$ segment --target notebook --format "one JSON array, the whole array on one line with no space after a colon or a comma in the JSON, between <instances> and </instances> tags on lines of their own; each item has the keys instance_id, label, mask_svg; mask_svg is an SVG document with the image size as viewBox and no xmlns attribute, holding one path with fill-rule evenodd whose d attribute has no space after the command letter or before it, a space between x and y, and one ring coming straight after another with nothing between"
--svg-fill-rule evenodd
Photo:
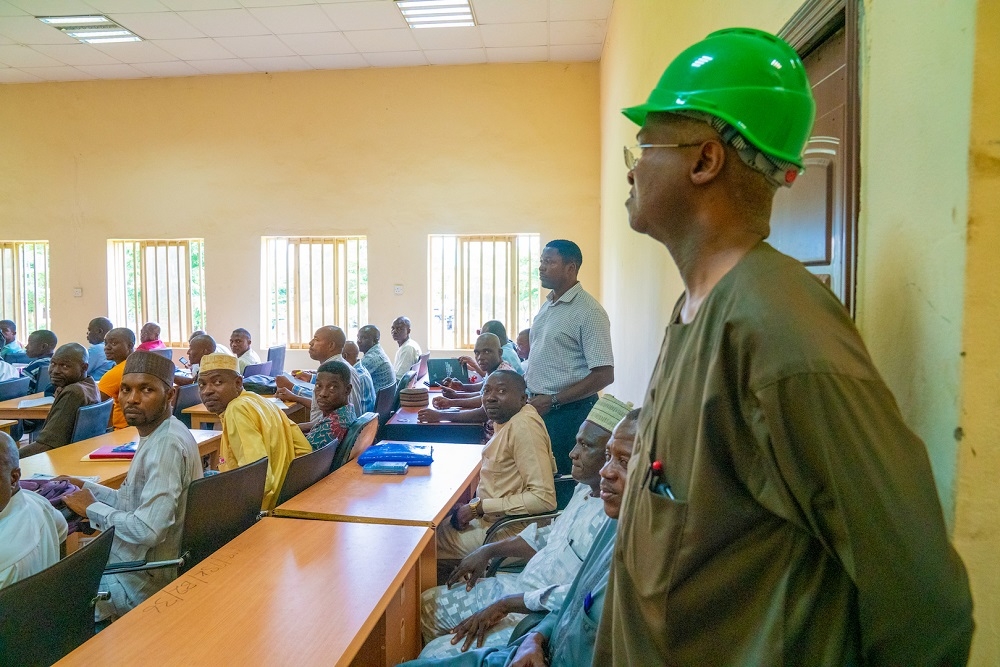
<instances>
[{"instance_id":1,"label":"notebook","mask_svg":"<svg viewBox=\"0 0 1000 667\"><path fill-rule=\"evenodd\" d=\"M135 455L138 442L131 442L124 445L110 445L98 448L82 459L84 460L131 460Z\"/></svg>"},{"instance_id":2,"label":"notebook","mask_svg":"<svg viewBox=\"0 0 1000 667\"><path fill-rule=\"evenodd\" d=\"M469 383L469 377L467 369L461 364L457 358L447 358L443 359L430 359L427 361L428 385L439 385L445 378L454 378L459 380L464 383Z\"/></svg>"}]
</instances>

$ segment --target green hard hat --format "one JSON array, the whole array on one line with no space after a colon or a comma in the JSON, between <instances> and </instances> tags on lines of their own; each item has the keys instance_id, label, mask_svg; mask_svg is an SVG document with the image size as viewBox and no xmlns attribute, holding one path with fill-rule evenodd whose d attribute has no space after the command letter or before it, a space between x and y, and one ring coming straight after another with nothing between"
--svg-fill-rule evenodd
<instances>
[{"instance_id":1,"label":"green hard hat","mask_svg":"<svg viewBox=\"0 0 1000 667\"><path fill-rule=\"evenodd\" d=\"M781 39L763 31L746 28L733 28L713 32L708 37L685 50L670 63L645 104L621 110L626 117L641 126L650 112L701 112L715 116L730 124L752 144L764 153L802 168L802 152L814 122L815 105L803 63L791 46Z\"/></svg>"}]
</instances>

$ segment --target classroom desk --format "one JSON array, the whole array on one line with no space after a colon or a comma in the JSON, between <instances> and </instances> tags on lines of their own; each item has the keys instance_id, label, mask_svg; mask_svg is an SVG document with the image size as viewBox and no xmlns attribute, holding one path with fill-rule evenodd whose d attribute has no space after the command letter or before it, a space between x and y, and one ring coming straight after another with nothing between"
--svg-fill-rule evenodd
<instances>
[{"instance_id":1,"label":"classroom desk","mask_svg":"<svg viewBox=\"0 0 1000 667\"><path fill-rule=\"evenodd\" d=\"M419 606L417 557L433 539L433 531L420 527L264 518L230 543L65 657L58 665L133 665L153 662L158 665L393 665L416 656L420 648Z\"/></svg>"},{"instance_id":2,"label":"classroom desk","mask_svg":"<svg viewBox=\"0 0 1000 667\"><path fill-rule=\"evenodd\" d=\"M26 396L10 399L0 402L0 419L33 419L42 420L46 419L51 408L51 404L29 408L18 408L20 401L38 399L44 397L43 391Z\"/></svg>"},{"instance_id":3,"label":"classroom desk","mask_svg":"<svg viewBox=\"0 0 1000 667\"><path fill-rule=\"evenodd\" d=\"M101 484L116 489L123 483L129 468L131 460L115 460L81 461L82 457L100 447L110 445L119 445L138 440L138 432L133 426L64 446L56 449L26 457L20 460L21 475L22 479L30 479L36 472L49 475L90 476L98 476ZM218 466L218 453L221 440L221 432L201 430L191 430L202 456L210 456L210 467L215 470Z\"/></svg>"},{"instance_id":4,"label":"classroom desk","mask_svg":"<svg viewBox=\"0 0 1000 667\"><path fill-rule=\"evenodd\" d=\"M203 403L187 408L183 409L183 413L190 415L191 421L192 429L212 429L215 424L221 423L220 417L207 409ZM297 416L300 410L305 410L305 406L296 402L284 402L284 407L281 409L290 417Z\"/></svg>"},{"instance_id":5,"label":"classroom desk","mask_svg":"<svg viewBox=\"0 0 1000 667\"><path fill-rule=\"evenodd\" d=\"M10 434L12 426L18 422L16 420L0 419L0 431Z\"/></svg>"},{"instance_id":6,"label":"classroom desk","mask_svg":"<svg viewBox=\"0 0 1000 667\"><path fill-rule=\"evenodd\" d=\"M450 422L430 423L419 423L417 419L418 408L401 407L387 422L384 428L384 436L386 440L443 443L481 444L483 439L483 425L474 423L454 423Z\"/></svg>"}]
</instances>

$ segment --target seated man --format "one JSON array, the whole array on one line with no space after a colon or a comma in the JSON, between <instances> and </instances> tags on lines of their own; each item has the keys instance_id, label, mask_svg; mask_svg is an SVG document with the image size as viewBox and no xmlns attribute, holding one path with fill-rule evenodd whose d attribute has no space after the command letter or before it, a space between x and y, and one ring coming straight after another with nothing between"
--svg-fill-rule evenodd
<instances>
[{"instance_id":1,"label":"seated man","mask_svg":"<svg viewBox=\"0 0 1000 667\"><path fill-rule=\"evenodd\" d=\"M481 333L492 333L496 335L500 341L503 359L517 372L523 376L524 372L522 369L521 362L516 350L513 342L508 338L505 326L499 320L491 320L484 323L481 329Z\"/></svg>"},{"instance_id":2,"label":"seated man","mask_svg":"<svg viewBox=\"0 0 1000 667\"><path fill-rule=\"evenodd\" d=\"M498 519L507 515L534 514L553 510L556 506L554 479L556 468L549 438L543 422L533 407L527 404L526 386L523 378L514 371L496 371L487 380L483 395L483 404L486 414L496 425L496 432L483 451L480 478L476 497L454 510L449 521L439 526L436 535L439 559L461 559L483 544L487 529Z\"/></svg>"},{"instance_id":3,"label":"seated man","mask_svg":"<svg viewBox=\"0 0 1000 667\"><path fill-rule=\"evenodd\" d=\"M157 323L153 322L147 322L140 330L140 343L136 348L137 351L150 351L164 349L168 346L160 339L161 329Z\"/></svg>"},{"instance_id":4,"label":"seated man","mask_svg":"<svg viewBox=\"0 0 1000 667\"><path fill-rule=\"evenodd\" d=\"M216 342L215 352L220 352L228 354L232 354L232 352L227 346L220 342ZM208 335L206 331L202 330L195 330L189 337L189 345L195 337L200 336Z\"/></svg>"},{"instance_id":5,"label":"seated man","mask_svg":"<svg viewBox=\"0 0 1000 667\"><path fill-rule=\"evenodd\" d=\"M191 373L190 377L183 375L177 375L174 380L175 384L182 386L192 384L196 382L198 378L201 360L205 355L217 353L217 347L214 339L207 334L202 333L193 336L189 342L189 348L187 352L188 363Z\"/></svg>"},{"instance_id":6,"label":"seated man","mask_svg":"<svg viewBox=\"0 0 1000 667\"><path fill-rule=\"evenodd\" d=\"M220 416L222 435L219 460L219 471L225 471L249 464L266 457L268 462L262 509L266 511L273 509L292 459L313 450L301 430L271 401L243 389L243 379L239 372L236 357L221 353L213 353L202 358L198 382L201 398L207 409Z\"/></svg>"},{"instance_id":7,"label":"seated man","mask_svg":"<svg viewBox=\"0 0 1000 667\"><path fill-rule=\"evenodd\" d=\"M82 489L64 497L67 507L88 519L93 527L103 531L113 526L115 530L109 563L144 560L154 561L178 558L185 516L188 487L192 481L202 477L201 458L195 440L183 423L171 416L171 401L175 392L172 382L175 368L171 361L157 354L138 351L127 357L118 399L128 424L137 428L140 438L125 481L118 490L70 477L62 477ZM100 589L110 591L111 601L97 601L97 620L115 619L136 606L176 577L176 569L165 568L148 571L104 576Z\"/></svg>"},{"instance_id":8,"label":"seated man","mask_svg":"<svg viewBox=\"0 0 1000 667\"><path fill-rule=\"evenodd\" d=\"M345 344L342 354L345 361L351 366L358 370L360 353L360 350L357 344L353 341L348 340Z\"/></svg>"},{"instance_id":9,"label":"seated man","mask_svg":"<svg viewBox=\"0 0 1000 667\"><path fill-rule=\"evenodd\" d=\"M126 360L133 351L135 340L134 332L127 328L114 328L105 336L105 352L108 358L115 364L101 379L98 384L103 400L110 398L114 400L112 415L112 425L116 430L126 428L128 424L118 398Z\"/></svg>"},{"instance_id":10,"label":"seated man","mask_svg":"<svg viewBox=\"0 0 1000 667\"><path fill-rule=\"evenodd\" d=\"M461 655L412 661L404 664L410 667L544 667L574 667L591 665L593 661L596 631L601 618L613 552L617 522L620 515L629 461L632 455L639 410L633 410L614 431L612 439L608 442L606 462L600 473L601 477L600 489L605 512L610 519L597 535L559 609L550 613L530 632L512 644L501 648L487 647ZM475 616L459 627L459 635L466 637L467 646L479 640L479 628L489 628L489 618Z\"/></svg>"},{"instance_id":11,"label":"seated man","mask_svg":"<svg viewBox=\"0 0 1000 667\"><path fill-rule=\"evenodd\" d=\"M317 372L315 388L315 399L323 415L316 422L310 425L307 438L313 450L319 449L334 440L342 441L350 427L357 418L353 408L349 403L349 397L352 389L350 368L344 361L328 361L321 365Z\"/></svg>"},{"instance_id":12,"label":"seated man","mask_svg":"<svg viewBox=\"0 0 1000 667\"><path fill-rule=\"evenodd\" d=\"M110 320L104 317L93 318L88 325L87 338L89 344L88 353L88 373L97 383L114 364L106 358L105 345L105 338L107 333L113 329L113 325Z\"/></svg>"},{"instance_id":13,"label":"seated man","mask_svg":"<svg viewBox=\"0 0 1000 667\"><path fill-rule=\"evenodd\" d=\"M321 363L332 361L343 361L342 351L347 341L343 330L335 326L325 326L317 329L309 344L309 354L310 358ZM357 415L373 411L375 406L376 396L371 376L366 372L360 372L350 365L352 389L349 400ZM313 388L292 383L287 377L279 376L275 378L278 389L276 396L284 400L298 402L310 408L310 421L315 423L321 416L321 412L315 400ZM296 375L297 379L307 382L314 382L316 373L311 371L304 371Z\"/></svg>"},{"instance_id":14,"label":"seated man","mask_svg":"<svg viewBox=\"0 0 1000 667\"><path fill-rule=\"evenodd\" d=\"M25 352L31 361L22 370L22 375L31 378L29 385L29 394L47 390L47 386L38 386L40 369L48 367L57 345L57 336L49 330L36 330L29 335L28 341Z\"/></svg>"},{"instance_id":15,"label":"seated man","mask_svg":"<svg viewBox=\"0 0 1000 667\"><path fill-rule=\"evenodd\" d=\"M67 537L67 523L62 514L53 507L50 501L31 491L20 489L19 451L16 444L10 436L0 430L0 589L54 565L60 559L60 545Z\"/></svg>"},{"instance_id":16,"label":"seated man","mask_svg":"<svg viewBox=\"0 0 1000 667\"><path fill-rule=\"evenodd\" d=\"M0 360L8 361L10 363L15 363L11 357L18 357L20 353L23 353L24 349L18 341L16 333L16 325L14 321L6 319L0 321L0 337L2 337L0 351Z\"/></svg>"},{"instance_id":17,"label":"seated man","mask_svg":"<svg viewBox=\"0 0 1000 667\"><path fill-rule=\"evenodd\" d=\"M554 523L539 529L533 522L517 536L479 547L463 560L448 579L448 585L429 589L422 594L422 624L424 639L429 642L420 656L424 658L458 654L460 636L439 636L454 630L475 614L482 619L497 619L486 633L486 646L501 646L506 644L513 629L526 611L550 611L558 609L595 537L605 522L604 506L600 501L600 470L605 461L607 443L615 426L632 408L606 393L594 407L578 431L575 448L570 452L573 478L579 483L572 499ZM523 571L517 574L500 573L488 579L480 579L493 559L498 557L530 558ZM477 633L470 633L466 648ZM454 589L449 588L456 583L466 584Z\"/></svg>"},{"instance_id":18,"label":"seated man","mask_svg":"<svg viewBox=\"0 0 1000 667\"><path fill-rule=\"evenodd\" d=\"M399 347L395 355L393 366L396 377L402 377L413 365L417 363L422 353L420 346L410 338L411 323L408 317L400 316L393 321L390 331L392 337Z\"/></svg>"},{"instance_id":19,"label":"seated man","mask_svg":"<svg viewBox=\"0 0 1000 667\"><path fill-rule=\"evenodd\" d=\"M369 324L360 328L357 335L357 344L363 355L361 363L371 374L375 390L378 391L388 386L395 386L397 379L393 366L380 344L380 331L376 326Z\"/></svg>"},{"instance_id":20,"label":"seated man","mask_svg":"<svg viewBox=\"0 0 1000 667\"><path fill-rule=\"evenodd\" d=\"M232 333L230 339L230 347L233 355L237 357L239 367L238 369L241 374L244 372L247 366L262 363L257 353L253 350L252 345L251 335L249 331L243 328L237 328Z\"/></svg>"},{"instance_id":21,"label":"seated man","mask_svg":"<svg viewBox=\"0 0 1000 667\"><path fill-rule=\"evenodd\" d=\"M55 400L35 441L21 448L21 456L28 456L60 447L70 443L77 418L77 411L81 407L100 402L101 397L94 379L88 375L87 349L76 343L69 343L60 347L51 359L49 367L50 379L55 389Z\"/></svg>"}]
</instances>

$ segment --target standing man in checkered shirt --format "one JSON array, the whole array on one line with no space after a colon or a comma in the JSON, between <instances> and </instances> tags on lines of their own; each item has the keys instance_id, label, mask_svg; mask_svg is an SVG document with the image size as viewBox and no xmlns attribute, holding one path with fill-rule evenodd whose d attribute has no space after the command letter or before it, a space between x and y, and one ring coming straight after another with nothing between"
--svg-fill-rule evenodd
<instances>
[{"instance_id":1,"label":"standing man in checkered shirt","mask_svg":"<svg viewBox=\"0 0 1000 667\"><path fill-rule=\"evenodd\" d=\"M539 276L542 287L551 290L534 319L530 331L531 363L525 377L529 389L530 403L543 418L552 443L552 447L560 475L570 472L569 452L575 444L576 433L598 398L598 392L614 381L614 371L609 318L601 304L583 288L577 277L583 260L579 245L567 240L553 240L546 245L540 259Z\"/></svg>"}]
</instances>

